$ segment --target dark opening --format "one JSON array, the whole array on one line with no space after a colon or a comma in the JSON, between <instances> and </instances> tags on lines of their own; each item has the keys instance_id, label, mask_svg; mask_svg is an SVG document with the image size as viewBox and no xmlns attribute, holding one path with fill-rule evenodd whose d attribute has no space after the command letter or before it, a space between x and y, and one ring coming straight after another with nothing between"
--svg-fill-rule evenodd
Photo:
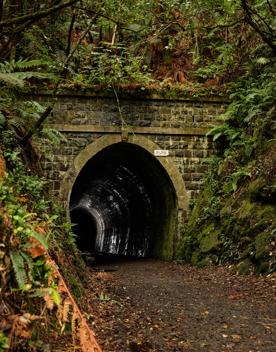
<instances>
[{"instance_id":1,"label":"dark opening","mask_svg":"<svg viewBox=\"0 0 276 352\"><path fill-rule=\"evenodd\" d=\"M76 209L71 211L71 222L76 225L74 227L74 232L77 236L77 241L79 249L83 252L93 253L95 246L95 242L97 234L97 230L96 221L94 217L90 215L89 211L84 208L77 207ZM89 231L89 236L85 235Z\"/></svg>"},{"instance_id":2,"label":"dark opening","mask_svg":"<svg viewBox=\"0 0 276 352\"><path fill-rule=\"evenodd\" d=\"M81 251L96 254L105 254L136 257L155 257L170 259L173 254L173 244L176 216L176 198L174 188L170 179L162 165L147 151L136 145L122 142L109 146L90 159L83 168L76 180L71 193L70 206L71 222L77 225L72 228L77 236L77 244Z\"/></svg>"}]
</instances>

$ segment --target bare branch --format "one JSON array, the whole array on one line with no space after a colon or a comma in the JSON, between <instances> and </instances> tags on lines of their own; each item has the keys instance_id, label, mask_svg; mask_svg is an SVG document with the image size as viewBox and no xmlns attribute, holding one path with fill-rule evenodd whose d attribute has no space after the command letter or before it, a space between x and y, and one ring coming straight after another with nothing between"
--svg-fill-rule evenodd
<instances>
[{"instance_id":1,"label":"bare branch","mask_svg":"<svg viewBox=\"0 0 276 352\"><path fill-rule=\"evenodd\" d=\"M79 1L80 0L70 0L66 2L61 4L56 5L50 8L39 11L35 13L24 15L19 17L13 18L9 20L3 21L0 22L0 29L7 27L8 27L22 23L32 20L33 22L33 20L37 21L49 15L62 9L72 5Z\"/></svg>"},{"instance_id":2,"label":"bare branch","mask_svg":"<svg viewBox=\"0 0 276 352\"><path fill-rule=\"evenodd\" d=\"M275 16L275 11L272 6L270 2L268 1L270 0L266 0L267 3L269 8L272 15Z\"/></svg>"},{"instance_id":3,"label":"bare branch","mask_svg":"<svg viewBox=\"0 0 276 352\"><path fill-rule=\"evenodd\" d=\"M274 44L273 37L272 35L268 35L267 32L263 31L258 24L258 23L255 22L252 17L252 11L249 7L246 0L241 0L241 4L244 12L245 14L245 20L260 36L265 43L273 50L274 54L276 53L276 45Z\"/></svg>"},{"instance_id":4,"label":"bare branch","mask_svg":"<svg viewBox=\"0 0 276 352\"><path fill-rule=\"evenodd\" d=\"M76 14L74 10L73 12L70 25L68 32L68 36L66 52L66 56L68 56L70 52L71 48L72 34L74 25L76 18Z\"/></svg>"}]
</instances>

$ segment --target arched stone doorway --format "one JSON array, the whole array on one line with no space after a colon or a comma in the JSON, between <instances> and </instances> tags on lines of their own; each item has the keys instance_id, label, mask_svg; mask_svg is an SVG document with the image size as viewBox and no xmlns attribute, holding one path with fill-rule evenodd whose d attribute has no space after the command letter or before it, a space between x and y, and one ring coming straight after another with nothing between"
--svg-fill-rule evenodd
<instances>
[{"instance_id":1,"label":"arched stone doorway","mask_svg":"<svg viewBox=\"0 0 276 352\"><path fill-rule=\"evenodd\" d=\"M94 143L88 146L75 158L73 168L67 173L63 188L63 196L69 205L71 221L76 224L74 231L77 236L77 244L82 251L89 251L93 253L104 253L124 255L139 257L148 256L166 259L171 259L173 256L178 214L187 208L187 198L183 180L173 161L170 157L154 157L154 150L159 148L156 144L144 137L130 136L127 141L122 141L121 135L109 135L101 138Z\"/></svg>"}]
</instances>

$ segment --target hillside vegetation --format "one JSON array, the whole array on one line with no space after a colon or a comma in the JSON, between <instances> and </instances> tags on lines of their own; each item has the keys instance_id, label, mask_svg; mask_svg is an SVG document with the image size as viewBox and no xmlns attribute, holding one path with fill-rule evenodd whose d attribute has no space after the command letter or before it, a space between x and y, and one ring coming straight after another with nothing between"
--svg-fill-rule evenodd
<instances>
[{"instance_id":1,"label":"hillside vegetation","mask_svg":"<svg viewBox=\"0 0 276 352\"><path fill-rule=\"evenodd\" d=\"M205 265L211 262L219 264L234 263L237 271L241 273L270 273L275 272L276 258L275 242L276 230L276 194L275 171L276 154L275 135L275 109L274 100L275 94L273 69L269 65L253 77L244 77L245 82L243 86L234 86L233 100L222 119L224 124L215 127L210 131L218 149L217 155L209 160L210 168L201 192L192 210L188 223L185 227L179 256L188 262L199 265Z\"/></svg>"},{"instance_id":2,"label":"hillside vegetation","mask_svg":"<svg viewBox=\"0 0 276 352\"><path fill-rule=\"evenodd\" d=\"M55 104L55 95L65 87L79 89L93 86L100 90L109 89L119 100L118 91L131 88L138 94L145 89L159 91L186 92L194 96L215 94L226 96L231 101L222 119L222 123L210 132L217 146L218 155L208 161L210 169L197 202L193 204L188 224L184 225L178 256L181 261L201 265L211 262L218 264L234 264L240 273L271 273L275 271L275 108L274 104L275 92L275 6L270 0L237 1L201 0L185 2L179 0L135 1L109 0L98 1L78 0L44 0L40 1L0 0L0 284L0 351L42 351L47 341L58 339L62 332L72 339L71 347L81 346L82 351L98 351L93 336L74 300L82 291L85 280L79 281L79 272L85 275L85 269L76 248L70 226L62 218L62 212L50 199L46 181L40 175L41 145L46 142L58 145L64 138L44 125ZM18 99L19 95L33 87L52 90L53 100L46 109L37 102Z\"/></svg>"}]
</instances>

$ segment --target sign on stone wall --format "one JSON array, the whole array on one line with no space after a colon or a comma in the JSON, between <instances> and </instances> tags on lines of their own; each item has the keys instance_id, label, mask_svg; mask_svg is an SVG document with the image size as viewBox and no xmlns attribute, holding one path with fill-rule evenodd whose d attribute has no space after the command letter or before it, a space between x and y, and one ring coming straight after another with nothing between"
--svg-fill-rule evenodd
<instances>
[{"instance_id":1,"label":"sign on stone wall","mask_svg":"<svg viewBox=\"0 0 276 352\"><path fill-rule=\"evenodd\" d=\"M169 150L161 149L156 149L158 150L154 150L154 156L163 157L169 156Z\"/></svg>"}]
</instances>

